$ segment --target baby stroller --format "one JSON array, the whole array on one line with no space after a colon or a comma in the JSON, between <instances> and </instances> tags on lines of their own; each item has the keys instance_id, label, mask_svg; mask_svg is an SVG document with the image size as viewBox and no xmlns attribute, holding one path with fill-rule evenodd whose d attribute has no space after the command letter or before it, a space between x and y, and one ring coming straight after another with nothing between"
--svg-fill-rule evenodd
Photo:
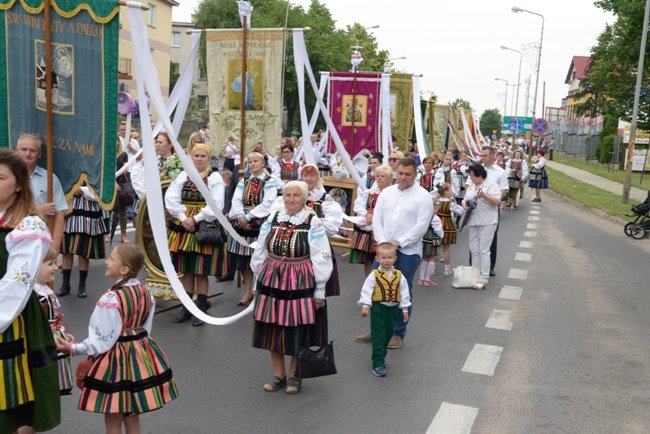
<instances>
[{"instance_id":1,"label":"baby stroller","mask_svg":"<svg viewBox=\"0 0 650 434\"><path fill-rule=\"evenodd\" d=\"M650 231L650 192L648 192L648 196L643 203L633 206L631 210L633 214L625 214L626 216L635 218L636 219L632 222L627 223L624 227L625 234L635 239L640 239L644 238L647 232Z\"/></svg>"}]
</instances>

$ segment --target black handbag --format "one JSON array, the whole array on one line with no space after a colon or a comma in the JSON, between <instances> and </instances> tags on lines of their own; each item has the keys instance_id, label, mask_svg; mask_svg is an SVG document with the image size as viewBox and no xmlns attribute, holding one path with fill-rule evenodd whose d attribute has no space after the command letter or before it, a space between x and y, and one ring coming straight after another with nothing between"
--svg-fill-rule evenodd
<instances>
[{"instance_id":1,"label":"black handbag","mask_svg":"<svg viewBox=\"0 0 650 434\"><path fill-rule=\"evenodd\" d=\"M119 183L120 191L119 189L118 196L119 204L122 208L126 208L133 205L136 195L129 177L122 175L124 177L124 181Z\"/></svg>"},{"instance_id":2,"label":"black handbag","mask_svg":"<svg viewBox=\"0 0 650 434\"><path fill-rule=\"evenodd\" d=\"M225 231L222 226L218 221L210 222L204 221L200 221L197 236L198 242L202 244L207 244L215 246L222 246L226 242L227 238Z\"/></svg>"},{"instance_id":3,"label":"black handbag","mask_svg":"<svg viewBox=\"0 0 650 434\"><path fill-rule=\"evenodd\" d=\"M297 373L298 378L312 378L336 374L337 370L335 364L332 341L330 343L314 350L304 347L299 349Z\"/></svg>"}]
</instances>

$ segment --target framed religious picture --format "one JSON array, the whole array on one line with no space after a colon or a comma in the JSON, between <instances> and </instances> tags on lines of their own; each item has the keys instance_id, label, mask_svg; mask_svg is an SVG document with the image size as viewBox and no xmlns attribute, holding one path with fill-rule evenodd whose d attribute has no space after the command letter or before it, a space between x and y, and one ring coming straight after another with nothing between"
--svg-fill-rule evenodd
<instances>
[{"instance_id":1,"label":"framed religious picture","mask_svg":"<svg viewBox=\"0 0 650 434\"><path fill-rule=\"evenodd\" d=\"M332 198L341 205L343 212L349 216L353 216L354 212L353 208L356 197L358 185L352 178L343 178L339 180L331 176L325 176L323 179L325 189ZM330 237L330 241L333 246L348 249L350 248L350 238L352 231L352 223L344 220L343 224L340 229L338 234Z\"/></svg>"}]
</instances>

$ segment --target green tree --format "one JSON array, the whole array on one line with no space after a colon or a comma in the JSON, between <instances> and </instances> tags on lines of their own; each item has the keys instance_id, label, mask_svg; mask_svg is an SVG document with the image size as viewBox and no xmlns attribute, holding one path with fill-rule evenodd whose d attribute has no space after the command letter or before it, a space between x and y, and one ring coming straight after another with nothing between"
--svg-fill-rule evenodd
<instances>
[{"instance_id":1,"label":"green tree","mask_svg":"<svg viewBox=\"0 0 650 434\"><path fill-rule=\"evenodd\" d=\"M575 108L578 114L589 116L603 114L616 118L631 119L640 46L645 4L643 0L601 0L595 2L596 6L615 15L617 20L612 24L607 24L597 40L597 44L591 50L592 58L586 77L581 83L581 91L575 96L587 99ZM650 102L647 94L650 87L650 46L647 47L645 56L638 125L640 129L650 129Z\"/></svg>"},{"instance_id":2,"label":"green tree","mask_svg":"<svg viewBox=\"0 0 650 434\"><path fill-rule=\"evenodd\" d=\"M461 98L457 98L451 105L454 110L463 109L468 110L472 110L470 102Z\"/></svg>"},{"instance_id":3,"label":"green tree","mask_svg":"<svg viewBox=\"0 0 650 434\"><path fill-rule=\"evenodd\" d=\"M500 136L502 128L502 117L500 111L495 108L493 109L486 109L482 114L480 118L480 131L483 136L489 137L493 134L493 130L497 131L496 135Z\"/></svg>"}]
</instances>

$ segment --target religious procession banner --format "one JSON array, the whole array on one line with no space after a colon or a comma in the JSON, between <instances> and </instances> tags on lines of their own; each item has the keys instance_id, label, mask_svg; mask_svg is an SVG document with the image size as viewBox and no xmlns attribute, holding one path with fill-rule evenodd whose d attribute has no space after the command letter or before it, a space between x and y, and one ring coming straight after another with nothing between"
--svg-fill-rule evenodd
<instances>
[{"instance_id":1,"label":"religious procession banner","mask_svg":"<svg viewBox=\"0 0 650 434\"><path fill-rule=\"evenodd\" d=\"M241 134L241 120L242 90L245 86L245 153L252 151L259 139L264 141L266 151L273 156L278 155L280 146L282 115L282 58L284 33L282 29L247 29L246 74L242 74L243 30L220 29L206 31L206 54L209 89L209 104L212 142L215 149L219 152L223 150L227 141L232 137L239 146Z\"/></svg>"},{"instance_id":2,"label":"religious procession banner","mask_svg":"<svg viewBox=\"0 0 650 434\"><path fill-rule=\"evenodd\" d=\"M381 74L369 72L331 72L330 76L328 101L329 105L329 114L345 148L350 156L355 157L361 150L366 149L373 153L377 152L381 148L379 121ZM335 153L336 149L331 135L328 140L328 152Z\"/></svg>"},{"instance_id":3,"label":"religious procession banner","mask_svg":"<svg viewBox=\"0 0 650 434\"><path fill-rule=\"evenodd\" d=\"M447 105L433 105L433 120L432 124L433 130L431 135L433 138L433 145L436 150L444 150L446 145L446 140L448 132L449 108Z\"/></svg>"},{"instance_id":4,"label":"religious procession banner","mask_svg":"<svg viewBox=\"0 0 650 434\"><path fill-rule=\"evenodd\" d=\"M46 124L46 63L52 64L52 100L53 138L52 145L54 169L68 197L84 181L96 194L100 203L107 208L112 204L115 193L115 175L117 122L119 6L117 0L68 0L52 2L50 23L44 22L44 0L0 0L0 96L0 124L1 146L14 148L21 133L36 134L45 144ZM46 25L51 29L51 58L46 57L44 31ZM40 165L45 166L45 153Z\"/></svg>"},{"instance_id":5,"label":"religious procession banner","mask_svg":"<svg viewBox=\"0 0 650 434\"><path fill-rule=\"evenodd\" d=\"M392 135L397 139L398 147L404 150L408 149L407 142L412 138L413 99L412 90L412 74L392 74L390 78L390 109L391 131Z\"/></svg>"}]
</instances>

